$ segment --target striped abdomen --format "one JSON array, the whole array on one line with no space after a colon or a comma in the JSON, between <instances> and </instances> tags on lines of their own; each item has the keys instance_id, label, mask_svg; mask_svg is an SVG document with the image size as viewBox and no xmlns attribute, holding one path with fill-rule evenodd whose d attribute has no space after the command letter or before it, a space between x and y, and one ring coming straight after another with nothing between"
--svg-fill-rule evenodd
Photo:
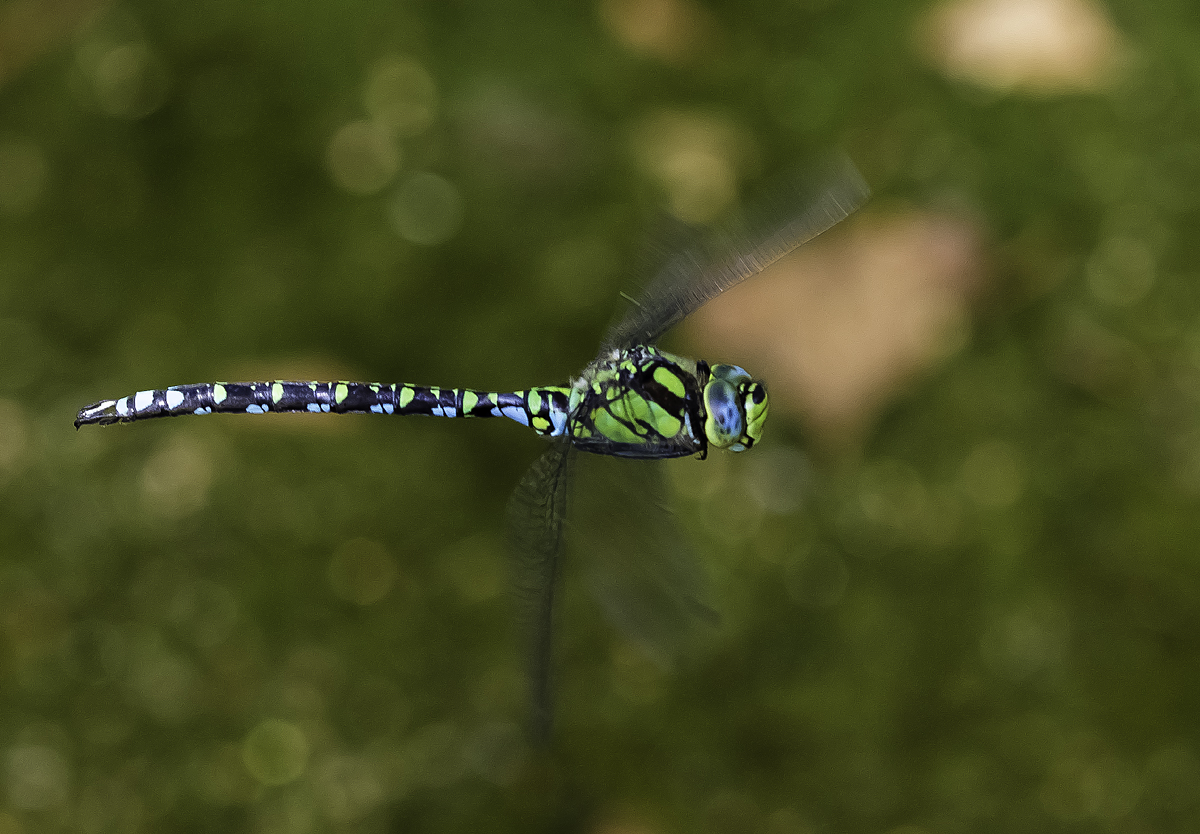
<instances>
[{"instance_id":1,"label":"striped abdomen","mask_svg":"<svg viewBox=\"0 0 1200 834\"><path fill-rule=\"evenodd\" d=\"M373 383L276 381L244 383L212 383L176 386L162 390L147 390L116 400L103 400L80 410L74 426L114 424L158 417L218 413L240 413L261 414L270 412L367 413L453 417L506 417L547 436L558 436L565 429L569 388L550 387L505 393L409 385L385 385Z\"/></svg>"}]
</instances>

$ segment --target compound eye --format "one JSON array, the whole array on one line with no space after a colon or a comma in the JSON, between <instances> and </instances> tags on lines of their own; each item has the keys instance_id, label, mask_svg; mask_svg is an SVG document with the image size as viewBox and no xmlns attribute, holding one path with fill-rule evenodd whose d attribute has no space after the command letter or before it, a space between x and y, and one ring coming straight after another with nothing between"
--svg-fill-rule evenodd
<instances>
[{"instance_id":1,"label":"compound eye","mask_svg":"<svg viewBox=\"0 0 1200 834\"><path fill-rule=\"evenodd\" d=\"M712 378L726 381L739 388L745 384L751 381L751 377L745 370L738 366L726 364L716 364L711 367L710 372Z\"/></svg>"},{"instance_id":2,"label":"compound eye","mask_svg":"<svg viewBox=\"0 0 1200 834\"><path fill-rule=\"evenodd\" d=\"M732 448L744 434L745 422L742 403L737 387L728 380L714 376L704 388L704 397L706 410L705 433L709 443L718 448Z\"/></svg>"}]
</instances>

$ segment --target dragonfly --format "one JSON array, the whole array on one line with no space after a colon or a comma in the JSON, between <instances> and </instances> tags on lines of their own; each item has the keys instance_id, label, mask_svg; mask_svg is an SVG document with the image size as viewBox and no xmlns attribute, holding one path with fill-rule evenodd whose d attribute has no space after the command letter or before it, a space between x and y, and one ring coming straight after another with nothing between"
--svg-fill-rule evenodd
<instances>
[{"instance_id":1,"label":"dragonfly","mask_svg":"<svg viewBox=\"0 0 1200 834\"><path fill-rule=\"evenodd\" d=\"M179 385L98 401L79 410L74 426L127 423L163 417L220 413L255 414L279 413L419 415L453 418L506 417L551 442L519 482L506 507L512 548L516 563L516 590L528 645L531 722L535 738L548 740L552 721L551 674L555 596L560 577L574 459L577 452L647 461L691 456L703 460L711 448L740 453L759 444L770 405L766 385L738 365L693 359L660 349L656 344L665 333L705 303L756 274L853 213L868 198L869 188L848 158L837 154L800 177L784 198L770 208L775 220L756 233L732 232L720 247L689 246L666 262L610 328L596 357L569 383L504 392L451 387L335 381L220 382Z\"/></svg>"}]
</instances>

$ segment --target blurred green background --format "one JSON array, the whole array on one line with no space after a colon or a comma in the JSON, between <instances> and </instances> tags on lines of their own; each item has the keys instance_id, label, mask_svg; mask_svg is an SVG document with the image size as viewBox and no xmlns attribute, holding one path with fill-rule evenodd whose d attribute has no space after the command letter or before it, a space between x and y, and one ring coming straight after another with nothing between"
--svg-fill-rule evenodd
<instances>
[{"instance_id":1,"label":"blurred green background","mask_svg":"<svg viewBox=\"0 0 1200 834\"><path fill-rule=\"evenodd\" d=\"M175 3L9 0L0 18L0 832L308 831L861 832L1164 832L1200 830L1200 516L1200 259L1187 240L1200 216L1200 22L1194 2L1017 0L960 3L678 0ZM611 626L570 566L559 629L558 728L549 754L527 744L522 659L506 593L504 502L542 443L509 422L282 417L180 419L75 433L70 422L81 405L147 388L220 379L346 378L506 389L561 382L589 362L623 292L635 291L660 210L707 222L830 148L844 148L874 187L874 201L783 279L763 276L710 306L666 346L746 365L771 383L775 408L761 449L666 465L680 521L711 577L722 622L668 669ZM810 296L837 300L839 273L857 294L838 307L791 301L808 265L825 276Z\"/></svg>"}]
</instances>

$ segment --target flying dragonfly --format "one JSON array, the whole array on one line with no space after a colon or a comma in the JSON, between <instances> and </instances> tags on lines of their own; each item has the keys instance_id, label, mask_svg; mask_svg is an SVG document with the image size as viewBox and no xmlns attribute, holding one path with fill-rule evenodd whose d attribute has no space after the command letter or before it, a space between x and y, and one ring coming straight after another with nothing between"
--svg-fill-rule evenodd
<instances>
[{"instance_id":1,"label":"flying dragonfly","mask_svg":"<svg viewBox=\"0 0 1200 834\"><path fill-rule=\"evenodd\" d=\"M664 333L706 302L762 270L847 217L865 201L870 191L850 160L837 155L806 175L787 195L789 212L770 207L776 220L755 234L737 233L716 251L689 248L669 260L605 335L598 356L568 383L506 392L432 386L331 381L273 381L179 385L101 401L80 409L74 426L107 425L161 417L221 413L263 414L272 412L363 413L449 417L507 417L549 440L551 445L521 479L508 504L508 518L517 570L518 600L530 643L529 660L533 734L547 740L551 726L551 639L555 596L560 572L571 475L576 451L627 459L656 460L689 456L704 460L710 448L740 452L754 447L761 439L769 404L766 385L737 365L685 358L655 346Z\"/></svg>"}]
</instances>

